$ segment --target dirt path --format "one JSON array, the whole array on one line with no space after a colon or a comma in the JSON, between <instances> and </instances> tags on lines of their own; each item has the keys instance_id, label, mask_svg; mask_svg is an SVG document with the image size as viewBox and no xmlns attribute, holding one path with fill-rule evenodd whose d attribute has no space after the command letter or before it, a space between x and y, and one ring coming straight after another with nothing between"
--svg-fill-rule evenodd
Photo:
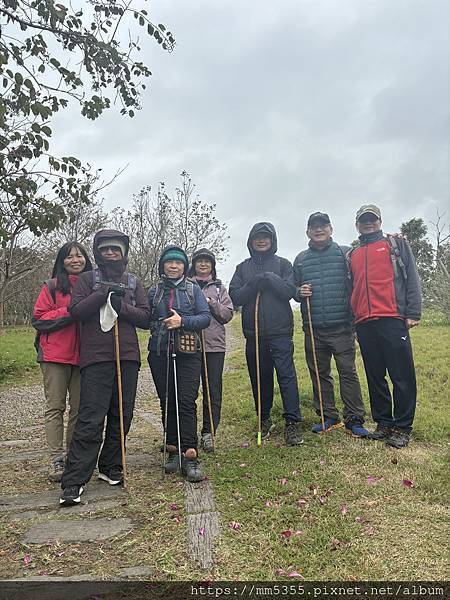
<instances>
[{"instance_id":1,"label":"dirt path","mask_svg":"<svg viewBox=\"0 0 450 600\"><path fill-rule=\"evenodd\" d=\"M50 483L46 478L47 462L43 417L44 396L42 386L16 387L1 391L0 412L0 461L3 473L2 494L0 498L0 524L5 530L6 546L0 557L0 577L7 579L21 578L32 574L42 580L71 576L75 573L71 561L55 570L49 565L42 569L39 560L27 565L27 556L33 556L34 548L51 547L63 547L59 554L69 556L82 543L109 548L116 539L126 536L131 546L139 544L137 532L139 525L139 509L148 517L143 506L149 495L161 497L167 507L166 497L180 499L184 505L185 516L179 515L176 503L169 503L171 514L171 526L178 526L178 540L180 524L184 529L184 554L193 569L210 570L214 563L214 545L220 531L219 516L215 509L213 492L210 480L194 485L183 482L179 477L163 478L161 474L161 454L157 451L162 439L162 429L158 402L148 366L144 363L140 374L134 419L128 440L127 456L130 473L130 489L128 493L97 481L95 473L83 497L84 505L60 510L58 505L59 485ZM120 556L112 556L110 570L102 565L102 578L151 578L153 571L137 552L136 556L128 556L125 565ZM81 580L92 579L90 564L88 560L77 565L76 576ZM228 327L228 352L232 352L239 342L231 327ZM153 533L158 536L159 523L155 522ZM34 566L34 572L30 573L29 566Z\"/></svg>"}]
</instances>

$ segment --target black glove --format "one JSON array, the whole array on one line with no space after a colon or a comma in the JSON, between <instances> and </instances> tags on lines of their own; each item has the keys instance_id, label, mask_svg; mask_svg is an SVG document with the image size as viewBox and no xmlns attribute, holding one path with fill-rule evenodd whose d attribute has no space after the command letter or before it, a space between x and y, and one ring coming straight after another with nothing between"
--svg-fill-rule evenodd
<instances>
[{"instance_id":1,"label":"black glove","mask_svg":"<svg viewBox=\"0 0 450 600\"><path fill-rule=\"evenodd\" d=\"M259 273L251 278L247 284L255 290L260 290L264 280L264 277L265 273Z\"/></svg>"},{"instance_id":2,"label":"black glove","mask_svg":"<svg viewBox=\"0 0 450 600\"><path fill-rule=\"evenodd\" d=\"M117 294L118 293L112 293L110 298L111 304L113 308L117 314L118 315L120 314L122 305L122 296Z\"/></svg>"},{"instance_id":3,"label":"black glove","mask_svg":"<svg viewBox=\"0 0 450 600\"><path fill-rule=\"evenodd\" d=\"M108 295L111 291L114 295L121 297L125 296L126 290L125 285L117 283L119 284L114 284L109 286L107 291Z\"/></svg>"}]
</instances>

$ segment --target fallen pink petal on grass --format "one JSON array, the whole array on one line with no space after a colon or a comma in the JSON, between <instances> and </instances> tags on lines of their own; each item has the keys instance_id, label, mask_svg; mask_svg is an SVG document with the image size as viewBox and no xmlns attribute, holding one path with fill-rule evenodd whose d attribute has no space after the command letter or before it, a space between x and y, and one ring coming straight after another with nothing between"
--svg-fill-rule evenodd
<instances>
[{"instance_id":1,"label":"fallen pink petal on grass","mask_svg":"<svg viewBox=\"0 0 450 600\"><path fill-rule=\"evenodd\" d=\"M296 571L291 571L288 573L288 577L294 578L298 578L305 579L301 574Z\"/></svg>"},{"instance_id":2,"label":"fallen pink petal on grass","mask_svg":"<svg viewBox=\"0 0 450 600\"><path fill-rule=\"evenodd\" d=\"M275 571L275 576L281 576L285 574L285 571L281 568L277 568Z\"/></svg>"},{"instance_id":3,"label":"fallen pink petal on grass","mask_svg":"<svg viewBox=\"0 0 450 600\"><path fill-rule=\"evenodd\" d=\"M364 522L364 518L361 516L357 516L355 519L356 522L360 524Z\"/></svg>"},{"instance_id":4,"label":"fallen pink petal on grass","mask_svg":"<svg viewBox=\"0 0 450 600\"><path fill-rule=\"evenodd\" d=\"M176 515L172 517L173 519L176 523L180 523L181 521L181 519L179 515Z\"/></svg>"},{"instance_id":5,"label":"fallen pink petal on grass","mask_svg":"<svg viewBox=\"0 0 450 600\"><path fill-rule=\"evenodd\" d=\"M248 465L245 463L241 463L240 462L239 467L245 467Z\"/></svg>"},{"instance_id":6,"label":"fallen pink petal on grass","mask_svg":"<svg viewBox=\"0 0 450 600\"><path fill-rule=\"evenodd\" d=\"M326 461L324 460L320 460L319 463L321 465L325 465L326 463Z\"/></svg>"},{"instance_id":7,"label":"fallen pink petal on grass","mask_svg":"<svg viewBox=\"0 0 450 600\"><path fill-rule=\"evenodd\" d=\"M25 554L23 558L24 565L27 566L31 563L32 560L29 554Z\"/></svg>"},{"instance_id":8,"label":"fallen pink petal on grass","mask_svg":"<svg viewBox=\"0 0 450 600\"><path fill-rule=\"evenodd\" d=\"M203 527L201 527L198 532L200 536L204 536L205 534L205 528Z\"/></svg>"},{"instance_id":9,"label":"fallen pink petal on grass","mask_svg":"<svg viewBox=\"0 0 450 600\"><path fill-rule=\"evenodd\" d=\"M298 529L295 533L295 535L296 535L298 536L303 534L303 531L299 530Z\"/></svg>"},{"instance_id":10,"label":"fallen pink petal on grass","mask_svg":"<svg viewBox=\"0 0 450 600\"><path fill-rule=\"evenodd\" d=\"M229 523L229 527L234 530L238 530L242 528L242 524L238 522L234 521L232 521Z\"/></svg>"},{"instance_id":11,"label":"fallen pink petal on grass","mask_svg":"<svg viewBox=\"0 0 450 600\"><path fill-rule=\"evenodd\" d=\"M250 445L249 442L244 442L242 443L241 443L240 447L243 448L249 448Z\"/></svg>"},{"instance_id":12,"label":"fallen pink petal on grass","mask_svg":"<svg viewBox=\"0 0 450 600\"><path fill-rule=\"evenodd\" d=\"M369 475L366 480L368 484L372 484L377 483L380 479L380 478L373 476Z\"/></svg>"},{"instance_id":13,"label":"fallen pink petal on grass","mask_svg":"<svg viewBox=\"0 0 450 600\"><path fill-rule=\"evenodd\" d=\"M366 526L365 531L367 535L373 535L375 534L375 530L373 526Z\"/></svg>"},{"instance_id":14,"label":"fallen pink petal on grass","mask_svg":"<svg viewBox=\"0 0 450 600\"><path fill-rule=\"evenodd\" d=\"M289 539L292 535L292 531L289 529L282 531L281 534L284 538Z\"/></svg>"},{"instance_id":15,"label":"fallen pink petal on grass","mask_svg":"<svg viewBox=\"0 0 450 600\"><path fill-rule=\"evenodd\" d=\"M408 479L403 479L402 484L403 482L403 486L410 488L414 485L412 481Z\"/></svg>"},{"instance_id":16,"label":"fallen pink petal on grass","mask_svg":"<svg viewBox=\"0 0 450 600\"><path fill-rule=\"evenodd\" d=\"M268 500L265 502L265 506L268 507L272 507L273 505L272 501Z\"/></svg>"},{"instance_id":17,"label":"fallen pink petal on grass","mask_svg":"<svg viewBox=\"0 0 450 600\"><path fill-rule=\"evenodd\" d=\"M305 508L307 505L307 501L304 499L302 498L297 501L297 505L302 508Z\"/></svg>"},{"instance_id":18,"label":"fallen pink petal on grass","mask_svg":"<svg viewBox=\"0 0 450 600\"><path fill-rule=\"evenodd\" d=\"M173 504L170 504L169 508L171 509L169 510L175 511L179 509L178 505L176 503L172 503Z\"/></svg>"},{"instance_id":19,"label":"fallen pink petal on grass","mask_svg":"<svg viewBox=\"0 0 450 600\"><path fill-rule=\"evenodd\" d=\"M299 471L295 469L296 470L292 471L292 475L295 476L299 474Z\"/></svg>"},{"instance_id":20,"label":"fallen pink petal on grass","mask_svg":"<svg viewBox=\"0 0 450 600\"><path fill-rule=\"evenodd\" d=\"M347 515L348 509L347 504L346 506L345 504L341 506L340 511L343 516Z\"/></svg>"},{"instance_id":21,"label":"fallen pink petal on grass","mask_svg":"<svg viewBox=\"0 0 450 600\"><path fill-rule=\"evenodd\" d=\"M282 485L286 485L288 483L288 479L286 478L282 478L279 480L279 484Z\"/></svg>"}]
</instances>

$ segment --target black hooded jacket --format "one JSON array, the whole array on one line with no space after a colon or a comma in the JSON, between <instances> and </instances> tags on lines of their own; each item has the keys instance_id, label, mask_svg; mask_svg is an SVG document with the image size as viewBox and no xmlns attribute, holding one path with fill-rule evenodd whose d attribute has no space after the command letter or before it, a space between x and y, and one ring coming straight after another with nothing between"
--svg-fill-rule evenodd
<instances>
[{"instance_id":1,"label":"black hooded jacket","mask_svg":"<svg viewBox=\"0 0 450 600\"><path fill-rule=\"evenodd\" d=\"M289 300L295 295L296 290L293 280L293 269L291 263L286 259L276 255L277 247L277 238L274 226L267 222L261 222L254 225L249 235L247 244L251 257L238 265L231 281L229 291L232 300L235 307L242 306L242 325L245 338L255 336L255 304L257 293L261 291L259 309L259 334L264 337L287 336L293 336L293 315ZM255 251L251 245L251 240L259 233L268 233L272 239L272 245L269 251L263 252Z\"/></svg>"},{"instance_id":2,"label":"black hooded jacket","mask_svg":"<svg viewBox=\"0 0 450 600\"><path fill-rule=\"evenodd\" d=\"M94 289L93 271L83 273L79 276L73 292L69 311L73 317L81 323L80 368L95 363L115 360L114 343L114 328L108 332L102 332L100 325L100 308L106 303L108 292L108 284L102 285L98 289ZM137 279L135 292L134 305L131 291L127 289L123 298L118 323L121 360L127 360L140 362L140 352L135 327L148 329L150 311L147 301L147 296L141 282ZM128 277L126 270L128 259L129 238L121 232L114 230L101 230L94 236L93 249L94 255L97 265L101 272L101 281L128 284ZM105 261L98 249L100 239L111 239L118 238L125 243L126 254L120 261Z\"/></svg>"}]
</instances>

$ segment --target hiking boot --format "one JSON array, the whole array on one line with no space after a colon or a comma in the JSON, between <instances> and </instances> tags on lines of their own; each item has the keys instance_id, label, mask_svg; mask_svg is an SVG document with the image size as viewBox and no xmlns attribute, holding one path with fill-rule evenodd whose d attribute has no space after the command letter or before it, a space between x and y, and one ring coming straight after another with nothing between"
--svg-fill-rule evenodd
<instances>
[{"instance_id":1,"label":"hiking boot","mask_svg":"<svg viewBox=\"0 0 450 600\"><path fill-rule=\"evenodd\" d=\"M324 419L324 428L322 427L322 423L315 424L312 428L312 432L320 434L328 432L335 429L341 428L344 424L338 419Z\"/></svg>"},{"instance_id":2,"label":"hiking boot","mask_svg":"<svg viewBox=\"0 0 450 600\"><path fill-rule=\"evenodd\" d=\"M379 441L386 440L391 434L391 428L387 426L381 424L377 424L376 430L368 434L368 439Z\"/></svg>"},{"instance_id":3,"label":"hiking boot","mask_svg":"<svg viewBox=\"0 0 450 600\"><path fill-rule=\"evenodd\" d=\"M398 448L402 448L407 446L410 440L410 433L406 430L394 427L391 431L389 435L386 440L386 444L392 447Z\"/></svg>"},{"instance_id":4,"label":"hiking boot","mask_svg":"<svg viewBox=\"0 0 450 600\"><path fill-rule=\"evenodd\" d=\"M355 438L364 438L368 437L369 433L367 429L363 427L363 423L356 421L350 421L345 424L345 432Z\"/></svg>"},{"instance_id":5,"label":"hiking boot","mask_svg":"<svg viewBox=\"0 0 450 600\"><path fill-rule=\"evenodd\" d=\"M214 452L214 447L212 435L211 433L203 433L201 439L201 443L202 447L205 452L210 453Z\"/></svg>"},{"instance_id":6,"label":"hiking boot","mask_svg":"<svg viewBox=\"0 0 450 600\"><path fill-rule=\"evenodd\" d=\"M303 441L298 422L291 422L287 421L286 424L284 434L285 438L285 442L287 446L295 446L300 445Z\"/></svg>"},{"instance_id":7,"label":"hiking boot","mask_svg":"<svg viewBox=\"0 0 450 600\"><path fill-rule=\"evenodd\" d=\"M179 457L178 452L174 453L169 453L168 457L165 464L164 469L166 474L170 474L178 472L180 468L179 461Z\"/></svg>"},{"instance_id":8,"label":"hiking boot","mask_svg":"<svg viewBox=\"0 0 450 600\"><path fill-rule=\"evenodd\" d=\"M197 457L193 458L188 458L183 455L182 460L182 472L185 477L187 481L193 483L203 481L204 477L202 470Z\"/></svg>"},{"instance_id":9,"label":"hiking boot","mask_svg":"<svg viewBox=\"0 0 450 600\"><path fill-rule=\"evenodd\" d=\"M268 419L262 420L261 425L261 439L264 440L269 438L271 432L274 428L274 426L270 417Z\"/></svg>"},{"instance_id":10,"label":"hiking boot","mask_svg":"<svg viewBox=\"0 0 450 600\"><path fill-rule=\"evenodd\" d=\"M123 483L123 473L121 469L113 468L108 472L102 473L104 472L99 472L98 479L106 482L113 486L118 485Z\"/></svg>"},{"instance_id":11,"label":"hiking boot","mask_svg":"<svg viewBox=\"0 0 450 600\"><path fill-rule=\"evenodd\" d=\"M65 468L64 458L62 456L51 459L49 469L47 475L49 480L55 482L60 482Z\"/></svg>"},{"instance_id":12,"label":"hiking boot","mask_svg":"<svg viewBox=\"0 0 450 600\"><path fill-rule=\"evenodd\" d=\"M76 485L74 486L70 486L62 490L59 502L61 506L71 506L79 504L81 501L81 496L84 490L84 487L80 485Z\"/></svg>"}]
</instances>

